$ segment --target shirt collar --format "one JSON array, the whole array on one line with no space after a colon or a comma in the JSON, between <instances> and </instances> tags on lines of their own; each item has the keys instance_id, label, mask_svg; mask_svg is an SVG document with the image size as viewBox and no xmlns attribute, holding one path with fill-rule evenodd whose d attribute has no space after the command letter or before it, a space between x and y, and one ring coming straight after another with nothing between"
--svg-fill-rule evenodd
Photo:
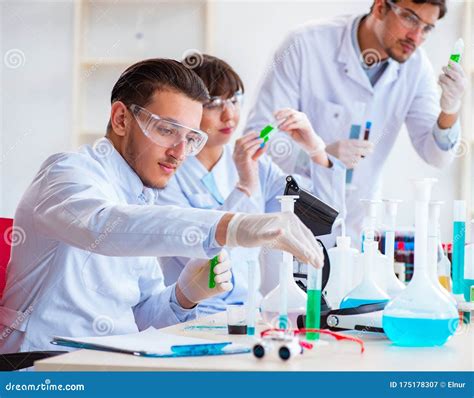
<instances>
[{"instance_id":1,"label":"shirt collar","mask_svg":"<svg viewBox=\"0 0 474 398\"><path fill-rule=\"evenodd\" d=\"M111 141L108 138L104 137L95 141L92 147L95 159L100 162L109 174L110 173L114 178L115 182L119 185L123 192L127 193L131 198L140 198L142 194L149 195L145 192L152 189L144 186L140 178L121 155L114 147Z\"/></svg>"}]
</instances>

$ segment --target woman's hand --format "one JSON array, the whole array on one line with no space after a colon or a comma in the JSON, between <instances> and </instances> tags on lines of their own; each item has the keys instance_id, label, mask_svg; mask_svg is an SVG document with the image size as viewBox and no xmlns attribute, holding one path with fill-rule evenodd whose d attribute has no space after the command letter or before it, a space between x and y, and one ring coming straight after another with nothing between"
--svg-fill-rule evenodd
<instances>
[{"instance_id":1,"label":"woman's hand","mask_svg":"<svg viewBox=\"0 0 474 398\"><path fill-rule=\"evenodd\" d=\"M254 132L250 132L236 140L233 156L233 159L239 175L239 181L236 187L249 195L250 197L259 184L258 173L258 160L266 151L266 146L261 147L265 140L260 138L258 133Z\"/></svg>"},{"instance_id":2,"label":"woman's hand","mask_svg":"<svg viewBox=\"0 0 474 398\"><path fill-rule=\"evenodd\" d=\"M314 131L305 113L289 108L285 108L275 112L274 115L278 123L278 129L289 134L294 141L299 144L302 148L311 158L315 162L325 167L330 167L330 162L325 151L326 146L323 140Z\"/></svg>"}]
</instances>

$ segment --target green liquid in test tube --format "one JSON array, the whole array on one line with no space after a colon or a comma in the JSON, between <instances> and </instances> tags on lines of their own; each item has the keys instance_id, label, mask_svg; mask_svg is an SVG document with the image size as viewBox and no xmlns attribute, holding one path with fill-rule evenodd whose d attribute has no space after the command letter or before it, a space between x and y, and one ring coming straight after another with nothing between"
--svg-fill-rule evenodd
<instances>
[{"instance_id":1,"label":"green liquid in test tube","mask_svg":"<svg viewBox=\"0 0 474 398\"><path fill-rule=\"evenodd\" d=\"M261 130L260 134L260 138L264 140L260 147L263 148L264 145L268 142L270 135L270 134L274 129L275 128L271 125L267 125Z\"/></svg>"},{"instance_id":2,"label":"green liquid in test tube","mask_svg":"<svg viewBox=\"0 0 474 398\"><path fill-rule=\"evenodd\" d=\"M308 275L307 298L306 329L320 329L321 302L321 290L322 268L316 269L308 264ZM307 340L313 341L318 340L320 336L319 333L313 332L307 332L306 335Z\"/></svg>"},{"instance_id":3,"label":"green liquid in test tube","mask_svg":"<svg viewBox=\"0 0 474 398\"><path fill-rule=\"evenodd\" d=\"M210 266L209 279L209 288L214 288L216 287L215 278L214 280L215 276L214 270L215 266L219 263L219 255L218 255L214 257L209 261Z\"/></svg>"},{"instance_id":4,"label":"green liquid in test tube","mask_svg":"<svg viewBox=\"0 0 474 398\"><path fill-rule=\"evenodd\" d=\"M457 63L460 63L461 59L464 49L464 43L462 38L459 38L456 42L452 53L450 57L450 60Z\"/></svg>"}]
</instances>

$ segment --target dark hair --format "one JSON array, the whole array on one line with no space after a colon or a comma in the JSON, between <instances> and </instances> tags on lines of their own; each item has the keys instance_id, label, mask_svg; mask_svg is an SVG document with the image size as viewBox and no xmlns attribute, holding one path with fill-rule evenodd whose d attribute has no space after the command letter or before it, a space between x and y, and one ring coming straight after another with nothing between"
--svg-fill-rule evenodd
<instances>
[{"instance_id":1,"label":"dark hair","mask_svg":"<svg viewBox=\"0 0 474 398\"><path fill-rule=\"evenodd\" d=\"M209 99L208 91L202 80L189 68L178 61L170 59L161 59L157 58L144 60L134 64L127 68L121 75L113 87L111 95L111 104L119 100L128 106L134 104L144 107L149 103L156 90L172 90L183 94L193 100L203 103ZM110 120L107 129L109 131L111 127Z\"/></svg>"},{"instance_id":2,"label":"dark hair","mask_svg":"<svg viewBox=\"0 0 474 398\"><path fill-rule=\"evenodd\" d=\"M141 61L128 67L121 75L112 90L111 97L111 103L117 101L121 101L128 105L133 103L142 106L146 106L156 90L171 90L179 92L194 100L201 102L205 102L209 98L208 91L199 77L190 69L178 61L170 59L163 59L155 58Z\"/></svg>"},{"instance_id":3,"label":"dark hair","mask_svg":"<svg viewBox=\"0 0 474 398\"><path fill-rule=\"evenodd\" d=\"M429 4L434 5L439 7L440 9L439 19L443 18L446 15L447 11L446 0L411 0L413 3L418 4ZM370 12L372 13L375 3L375 1L370 8ZM395 3L399 1L397 0L391 0Z\"/></svg>"},{"instance_id":4,"label":"dark hair","mask_svg":"<svg viewBox=\"0 0 474 398\"><path fill-rule=\"evenodd\" d=\"M239 91L243 93L244 91L244 85L240 77L230 65L223 60L213 56L205 54L191 54L182 61L186 64L188 59L192 57L196 60L192 70L203 80L208 90L211 97L218 96L229 98Z\"/></svg>"}]
</instances>

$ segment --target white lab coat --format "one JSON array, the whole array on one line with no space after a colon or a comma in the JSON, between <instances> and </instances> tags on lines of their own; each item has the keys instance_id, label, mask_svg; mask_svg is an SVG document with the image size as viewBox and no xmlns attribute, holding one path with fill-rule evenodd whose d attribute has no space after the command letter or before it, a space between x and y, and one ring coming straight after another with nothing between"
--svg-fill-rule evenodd
<instances>
[{"instance_id":1,"label":"white lab coat","mask_svg":"<svg viewBox=\"0 0 474 398\"><path fill-rule=\"evenodd\" d=\"M211 210L184 209L155 205L155 190L143 186L140 179L105 137L92 146L84 146L79 151L54 155L45 162L19 203L15 217L15 224L20 238L17 245L13 247L12 256L7 272L7 284L0 306L0 353L8 352L55 349L49 342L54 335L69 336L84 336L133 333L151 326L162 327L191 319L195 310L184 310L177 304L173 286L165 288L162 274L156 256L185 255L189 257L209 258L220 252L211 233L224 213Z\"/></svg>"},{"instance_id":2,"label":"white lab coat","mask_svg":"<svg viewBox=\"0 0 474 398\"><path fill-rule=\"evenodd\" d=\"M225 146L222 156L210 172L203 165L196 157L189 157L178 170L165 189L159 191L157 202L165 205L172 204L184 207L189 207L205 209L217 209L232 212L260 213L280 211L280 205L275 196L283 194L286 183L286 174L265 154L258 162L259 185L254 194L250 197L235 187L239 179L237 170L234 163L230 146ZM225 305L246 302L248 287L248 260L258 261L260 248L233 248L228 250L232 264L233 282L233 290L211 298L198 305L201 313L212 313L225 310ZM189 259L185 257L159 258L167 285L175 282L184 266ZM209 177L213 178L215 186L205 181ZM260 271L257 275L257 287L260 283Z\"/></svg>"},{"instance_id":3,"label":"white lab coat","mask_svg":"<svg viewBox=\"0 0 474 398\"><path fill-rule=\"evenodd\" d=\"M358 238L364 213L359 199L377 197L383 166L393 146L401 127L405 123L415 150L429 164L439 167L449 164L453 157L452 151L442 151L435 141L432 131L440 112L438 92L434 73L423 49L419 48L403 65L390 59L388 66L373 88L362 66L351 41L351 27L357 16L345 16L329 21L308 23L290 34L277 51L270 66L266 71L253 108L250 113L245 131L257 130L272 120L272 114L275 110L286 107L295 108L307 114L315 130L327 144L349 138L350 125L353 119L351 112L356 101L366 104L365 120L372 120L370 140L375 143L374 153L361 161L353 172L353 184L357 189L345 192L340 181L335 184L332 170L325 169L301 158L301 151L291 142L293 150L286 156L272 157L286 173L291 173L301 167L300 173L311 175L320 182L314 185L316 194L340 210L345 209L347 230L353 238ZM270 139L276 140L278 135Z\"/></svg>"}]
</instances>

